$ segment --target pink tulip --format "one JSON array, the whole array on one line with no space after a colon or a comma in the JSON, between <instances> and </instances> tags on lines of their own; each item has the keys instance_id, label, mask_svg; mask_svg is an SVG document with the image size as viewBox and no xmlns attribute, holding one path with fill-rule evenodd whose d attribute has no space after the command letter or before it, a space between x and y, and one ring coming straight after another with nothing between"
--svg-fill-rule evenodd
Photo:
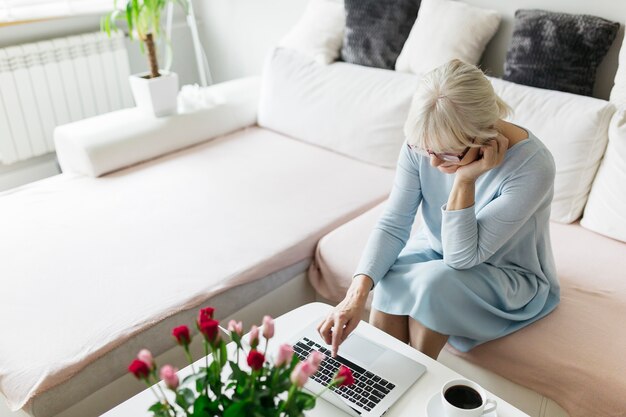
<instances>
[{"instance_id":1,"label":"pink tulip","mask_svg":"<svg viewBox=\"0 0 626 417\"><path fill-rule=\"evenodd\" d=\"M318 351L312 351L308 357L307 360L311 365L313 369L314 369L313 374L319 369L320 365L325 358L325 355Z\"/></svg>"},{"instance_id":2,"label":"pink tulip","mask_svg":"<svg viewBox=\"0 0 626 417\"><path fill-rule=\"evenodd\" d=\"M266 315L263 319L263 335L267 341L268 340L271 339L274 335L274 321L271 316Z\"/></svg>"},{"instance_id":3,"label":"pink tulip","mask_svg":"<svg viewBox=\"0 0 626 417\"><path fill-rule=\"evenodd\" d=\"M228 324L228 328L229 332L238 334L240 337L243 333L243 325L241 321L238 322L234 320L230 320Z\"/></svg>"},{"instance_id":4,"label":"pink tulip","mask_svg":"<svg viewBox=\"0 0 626 417\"><path fill-rule=\"evenodd\" d=\"M254 325L251 327L249 339L250 345L254 350L258 345L259 343L259 330L258 326Z\"/></svg>"},{"instance_id":5,"label":"pink tulip","mask_svg":"<svg viewBox=\"0 0 626 417\"><path fill-rule=\"evenodd\" d=\"M295 385L299 387L303 387L309 378L314 372L313 371L312 366L308 361L298 363L290 375L290 379Z\"/></svg>"},{"instance_id":6,"label":"pink tulip","mask_svg":"<svg viewBox=\"0 0 626 417\"><path fill-rule=\"evenodd\" d=\"M160 377L165 383L168 388L172 390L176 390L179 385L179 379L176 372L179 370L169 365L164 365L160 371Z\"/></svg>"},{"instance_id":7,"label":"pink tulip","mask_svg":"<svg viewBox=\"0 0 626 417\"><path fill-rule=\"evenodd\" d=\"M289 365L292 359L294 352L293 347L288 344L282 344L279 348L278 356L275 362L275 367L280 367L284 365Z\"/></svg>"},{"instance_id":8,"label":"pink tulip","mask_svg":"<svg viewBox=\"0 0 626 417\"><path fill-rule=\"evenodd\" d=\"M154 361L153 356L150 351L146 349L141 349L137 356L137 359L147 364L150 369L153 369L155 365Z\"/></svg>"}]
</instances>

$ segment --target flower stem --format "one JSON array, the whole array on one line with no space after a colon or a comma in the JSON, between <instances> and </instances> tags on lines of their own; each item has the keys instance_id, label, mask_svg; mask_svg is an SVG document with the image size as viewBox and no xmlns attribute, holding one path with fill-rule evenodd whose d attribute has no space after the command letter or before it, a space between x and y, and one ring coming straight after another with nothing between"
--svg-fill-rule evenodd
<instances>
[{"instance_id":1,"label":"flower stem","mask_svg":"<svg viewBox=\"0 0 626 417\"><path fill-rule=\"evenodd\" d=\"M206 340L204 341L205 355L206 372L205 383L205 393L208 398L208 383L209 367L208 360L209 350L208 343Z\"/></svg>"},{"instance_id":2,"label":"flower stem","mask_svg":"<svg viewBox=\"0 0 626 417\"><path fill-rule=\"evenodd\" d=\"M321 391L317 394L315 395L314 399L317 400L322 394L331 389L331 388L336 386L338 381L334 380Z\"/></svg>"},{"instance_id":3,"label":"flower stem","mask_svg":"<svg viewBox=\"0 0 626 417\"><path fill-rule=\"evenodd\" d=\"M186 355L187 359L191 366L192 372L193 373L195 374L196 372L193 364L193 360L189 350L189 348L190 347L186 346L184 348Z\"/></svg>"},{"instance_id":4,"label":"flower stem","mask_svg":"<svg viewBox=\"0 0 626 417\"><path fill-rule=\"evenodd\" d=\"M284 404L284 406L283 410L287 409L287 414L288 412L288 410L291 404L291 402L297 387L294 383L290 388L289 391L287 400Z\"/></svg>"}]
</instances>

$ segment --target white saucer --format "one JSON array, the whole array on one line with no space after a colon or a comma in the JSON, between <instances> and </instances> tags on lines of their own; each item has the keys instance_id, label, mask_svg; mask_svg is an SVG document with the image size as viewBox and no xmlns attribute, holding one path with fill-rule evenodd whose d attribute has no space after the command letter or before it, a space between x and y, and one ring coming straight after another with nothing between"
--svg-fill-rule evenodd
<instances>
[{"instance_id":1,"label":"white saucer","mask_svg":"<svg viewBox=\"0 0 626 417\"><path fill-rule=\"evenodd\" d=\"M436 392L429 401L427 407L427 417L444 417L443 406L441 402L441 394ZM485 414L481 417L497 417L497 410L493 411Z\"/></svg>"}]
</instances>

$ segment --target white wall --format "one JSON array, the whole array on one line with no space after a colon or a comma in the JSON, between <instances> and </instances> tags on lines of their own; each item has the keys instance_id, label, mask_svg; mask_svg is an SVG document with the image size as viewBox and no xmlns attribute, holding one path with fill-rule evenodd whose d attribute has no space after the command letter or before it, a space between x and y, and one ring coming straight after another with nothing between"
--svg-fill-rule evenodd
<instances>
[{"instance_id":1,"label":"white wall","mask_svg":"<svg viewBox=\"0 0 626 417\"><path fill-rule=\"evenodd\" d=\"M293 25L302 13L308 0L195 0L197 15L202 22L201 36L215 82L217 82L260 73L265 55Z\"/></svg>"}]
</instances>

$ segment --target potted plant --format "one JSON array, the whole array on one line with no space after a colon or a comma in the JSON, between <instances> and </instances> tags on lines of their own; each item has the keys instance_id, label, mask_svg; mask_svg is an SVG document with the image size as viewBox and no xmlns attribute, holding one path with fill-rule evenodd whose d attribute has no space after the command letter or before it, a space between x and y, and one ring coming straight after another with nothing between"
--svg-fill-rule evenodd
<instances>
[{"instance_id":1,"label":"potted plant","mask_svg":"<svg viewBox=\"0 0 626 417\"><path fill-rule=\"evenodd\" d=\"M160 22L161 15L167 5L171 2L178 2L183 8L187 8L187 0L118 0L114 0L114 10L101 19L101 29L110 36L112 30L117 30L117 20L123 20L127 23L129 36L133 40L135 35L140 42L140 47L143 54L147 51L150 72L131 75L129 79L131 88L137 107L158 117L168 115L176 112L178 89L178 74L159 69L156 50L156 42L163 34ZM120 1L125 5L119 5Z\"/></svg>"}]
</instances>

